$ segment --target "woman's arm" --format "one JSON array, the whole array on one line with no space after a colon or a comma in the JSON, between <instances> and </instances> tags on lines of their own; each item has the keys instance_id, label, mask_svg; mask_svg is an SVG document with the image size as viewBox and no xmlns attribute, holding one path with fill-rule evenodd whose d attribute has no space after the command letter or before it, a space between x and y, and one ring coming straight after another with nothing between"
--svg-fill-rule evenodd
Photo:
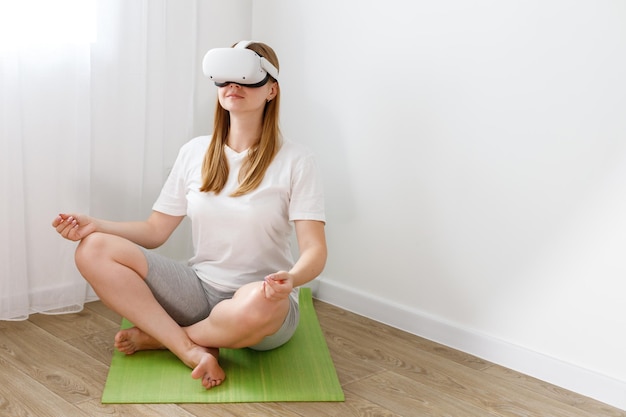
<instances>
[{"instance_id":1,"label":"woman's arm","mask_svg":"<svg viewBox=\"0 0 626 417\"><path fill-rule=\"evenodd\" d=\"M166 241L185 216L171 216L154 210L147 220L134 222L117 222L99 219L79 214L61 214L53 221L52 225L64 238L75 241L80 240L94 232L98 232L116 235L127 239L137 244L149 249L159 247Z\"/></svg>"},{"instance_id":2,"label":"woman's arm","mask_svg":"<svg viewBox=\"0 0 626 417\"><path fill-rule=\"evenodd\" d=\"M317 277L323 271L327 257L327 249L325 235L324 223L320 221L302 220L295 222L295 229L300 255L297 261L289 273L293 278L293 286L295 287L303 285Z\"/></svg>"},{"instance_id":3,"label":"woman's arm","mask_svg":"<svg viewBox=\"0 0 626 417\"><path fill-rule=\"evenodd\" d=\"M265 281L268 285L263 286L266 298L271 299L279 299L287 297L293 288L299 286L303 285L317 277L322 271L325 265L327 257L327 250L324 227L324 223L320 221L304 220L295 221L295 228L300 255L297 261L290 271L280 271L265 277Z\"/></svg>"}]
</instances>

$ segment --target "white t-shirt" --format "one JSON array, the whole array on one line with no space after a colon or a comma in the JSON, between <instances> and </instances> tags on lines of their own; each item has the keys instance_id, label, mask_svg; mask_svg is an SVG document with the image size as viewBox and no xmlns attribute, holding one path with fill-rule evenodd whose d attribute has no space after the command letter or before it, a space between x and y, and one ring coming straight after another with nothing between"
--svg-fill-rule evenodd
<instances>
[{"instance_id":1,"label":"white t-shirt","mask_svg":"<svg viewBox=\"0 0 626 417\"><path fill-rule=\"evenodd\" d=\"M266 275L282 270L289 270L294 262L290 248L293 220L312 220L325 221L323 190L312 153L301 145L285 141L267 170L259 187L243 196L235 197L229 196L238 186L239 169L247 156L247 150L239 153L226 146L225 151L229 166L229 176L225 187L219 194L200 192L202 163L212 137L201 135L182 146L171 172L152 210L175 216L187 215L191 219L194 254L189 262L201 279L226 290L235 290L246 283L263 280Z\"/></svg>"}]
</instances>

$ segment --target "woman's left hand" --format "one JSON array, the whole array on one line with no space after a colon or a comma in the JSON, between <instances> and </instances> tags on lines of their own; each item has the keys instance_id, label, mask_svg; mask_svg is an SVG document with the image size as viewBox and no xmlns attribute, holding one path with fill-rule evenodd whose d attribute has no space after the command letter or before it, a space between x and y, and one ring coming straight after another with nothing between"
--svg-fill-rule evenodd
<instances>
[{"instance_id":1,"label":"woman's left hand","mask_svg":"<svg viewBox=\"0 0 626 417\"><path fill-rule=\"evenodd\" d=\"M293 278L287 271L279 271L265 277L263 288L265 297L270 300L276 301L284 299L288 297L293 289Z\"/></svg>"}]
</instances>

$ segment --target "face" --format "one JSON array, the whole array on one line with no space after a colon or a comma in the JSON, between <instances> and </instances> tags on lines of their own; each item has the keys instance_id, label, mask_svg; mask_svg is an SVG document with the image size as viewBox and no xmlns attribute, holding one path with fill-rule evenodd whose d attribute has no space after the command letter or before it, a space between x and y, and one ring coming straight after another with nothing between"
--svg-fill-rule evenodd
<instances>
[{"instance_id":1,"label":"face","mask_svg":"<svg viewBox=\"0 0 626 417\"><path fill-rule=\"evenodd\" d=\"M275 97L277 89L275 81L271 81L258 88L247 87L234 83L230 83L224 86L218 88L218 96L221 106L226 110L232 113L257 112L262 112L267 102Z\"/></svg>"}]
</instances>

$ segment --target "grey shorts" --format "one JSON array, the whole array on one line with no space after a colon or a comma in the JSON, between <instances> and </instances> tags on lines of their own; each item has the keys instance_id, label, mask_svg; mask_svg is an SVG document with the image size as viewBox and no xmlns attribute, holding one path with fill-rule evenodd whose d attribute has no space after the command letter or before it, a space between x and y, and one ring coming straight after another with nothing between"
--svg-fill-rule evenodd
<instances>
[{"instance_id":1,"label":"grey shorts","mask_svg":"<svg viewBox=\"0 0 626 417\"><path fill-rule=\"evenodd\" d=\"M233 297L234 292L220 290L201 280L190 266L170 259L154 252L142 248L148 264L148 273L145 281L160 304L177 323L182 326L188 326L206 318L219 302ZM280 346L290 339L298 326L299 318L299 309L296 294L289 297L290 303L290 310L281 328L275 333L266 337L259 343L249 348L256 350L269 350Z\"/></svg>"}]
</instances>

